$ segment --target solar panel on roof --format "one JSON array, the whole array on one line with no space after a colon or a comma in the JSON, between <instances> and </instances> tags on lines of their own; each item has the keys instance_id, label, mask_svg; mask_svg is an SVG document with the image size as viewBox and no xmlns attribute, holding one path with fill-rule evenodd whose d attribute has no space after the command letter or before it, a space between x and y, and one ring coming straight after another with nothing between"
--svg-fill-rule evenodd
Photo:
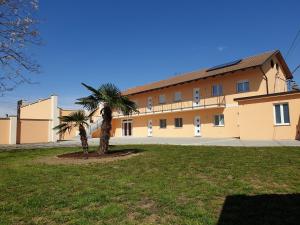
<instances>
[{"instance_id":1,"label":"solar panel on roof","mask_svg":"<svg viewBox=\"0 0 300 225\"><path fill-rule=\"evenodd\" d=\"M227 63L222 64L212 67L208 69L207 68L207 72L223 68L235 65L241 62L242 60L243 59L238 59L240 60L237 60Z\"/></svg>"}]
</instances>

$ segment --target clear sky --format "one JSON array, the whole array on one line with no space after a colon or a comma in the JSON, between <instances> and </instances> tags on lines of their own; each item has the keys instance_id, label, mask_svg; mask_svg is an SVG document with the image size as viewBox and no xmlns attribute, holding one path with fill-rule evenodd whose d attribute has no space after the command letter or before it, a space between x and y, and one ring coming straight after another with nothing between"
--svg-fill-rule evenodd
<instances>
[{"instance_id":1,"label":"clear sky","mask_svg":"<svg viewBox=\"0 0 300 225\"><path fill-rule=\"evenodd\" d=\"M300 0L253 0L249 1L213 0L206 1L194 0L86 0L41 0L39 15L43 21L41 25L41 35L46 44L33 51L36 58L42 66L42 73L30 76L37 84L26 84L0 98L0 114L15 113L17 99L34 100L38 98L44 98L52 94L59 94L59 105L68 108L73 108L75 99L89 94L79 83L84 82L96 87L103 83L111 82L117 85L122 90L127 88L170 77L181 73L188 72L271 50L278 49L286 56L287 51L300 27ZM300 63L300 36L293 50L286 59L291 71ZM300 83L300 69L295 75L295 80Z\"/></svg>"}]
</instances>

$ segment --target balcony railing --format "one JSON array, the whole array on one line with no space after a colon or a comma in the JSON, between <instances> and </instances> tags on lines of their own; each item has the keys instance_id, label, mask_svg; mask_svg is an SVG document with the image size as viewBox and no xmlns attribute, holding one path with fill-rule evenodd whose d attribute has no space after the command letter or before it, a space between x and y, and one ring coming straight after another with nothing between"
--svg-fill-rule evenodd
<instances>
[{"instance_id":1,"label":"balcony railing","mask_svg":"<svg viewBox=\"0 0 300 225\"><path fill-rule=\"evenodd\" d=\"M221 107L225 107L226 103L225 100L225 96L216 96L218 97L213 97L202 99L198 103L198 104L193 100L189 100L177 102L161 104L152 106L151 108L149 107L139 107L137 112L131 114L128 116L143 115L154 114L168 112L180 111L198 109L212 108ZM113 117L123 117L124 115L120 112L113 112Z\"/></svg>"}]
</instances>

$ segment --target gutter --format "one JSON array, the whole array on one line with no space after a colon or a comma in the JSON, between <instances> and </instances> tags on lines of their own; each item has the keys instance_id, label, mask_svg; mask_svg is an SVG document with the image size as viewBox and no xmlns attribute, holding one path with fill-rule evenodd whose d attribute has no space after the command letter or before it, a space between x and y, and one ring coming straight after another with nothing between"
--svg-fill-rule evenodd
<instances>
[{"instance_id":1,"label":"gutter","mask_svg":"<svg viewBox=\"0 0 300 225\"><path fill-rule=\"evenodd\" d=\"M282 96L287 96L300 94L300 91L288 91L284 92L280 92L269 94L260 95L250 96L246 97L234 98L234 101L243 101L255 99L269 98L273 97Z\"/></svg>"},{"instance_id":2,"label":"gutter","mask_svg":"<svg viewBox=\"0 0 300 225\"><path fill-rule=\"evenodd\" d=\"M263 78L266 82L266 86L267 94L269 94L268 80L268 79L265 73L262 68L262 66L259 67L263 75Z\"/></svg>"}]
</instances>

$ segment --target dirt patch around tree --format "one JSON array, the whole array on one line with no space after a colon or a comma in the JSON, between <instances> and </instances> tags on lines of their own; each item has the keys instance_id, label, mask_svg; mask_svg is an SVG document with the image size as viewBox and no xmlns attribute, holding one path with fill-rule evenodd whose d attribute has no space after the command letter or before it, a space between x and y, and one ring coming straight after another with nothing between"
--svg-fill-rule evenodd
<instances>
[{"instance_id":1,"label":"dirt patch around tree","mask_svg":"<svg viewBox=\"0 0 300 225\"><path fill-rule=\"evenodd\" d=\"M94 151L89 153L87 159L83 152L78 152L66 153L61 155L44 157L37 159L36 162L45 164L54 165L75 164L82 164L99 163L103 163L115 161L120 160L124 160L141 154L139 150L133 149L127 149L125 150L111 151L106 154L102 155L100 155L96 152Z\"/></svg>"}]
</instances>

